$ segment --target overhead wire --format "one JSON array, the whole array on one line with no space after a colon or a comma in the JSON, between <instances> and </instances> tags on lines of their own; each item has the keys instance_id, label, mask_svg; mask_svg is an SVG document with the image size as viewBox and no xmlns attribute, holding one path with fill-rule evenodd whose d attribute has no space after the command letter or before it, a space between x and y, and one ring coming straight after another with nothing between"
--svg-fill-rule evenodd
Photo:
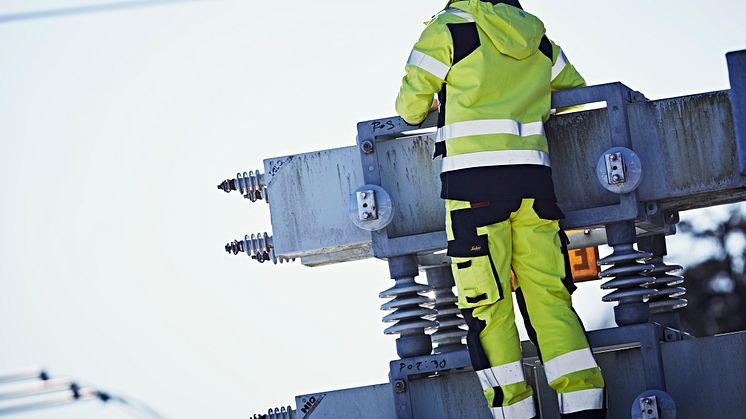
<instances>
[{"instance_id":1,"label":"overhead wire","mask_svg":"<svg viewBox=\"0 0 746 419\"><path fill-rule=\"evenodd\" d=\"M104 403L117 403L132 411L142 414L151 419L165 419L156 410L144 402L105 391L89 386L82 386L70 378L52 378L45 370L37 369L28 369L0 376L0 416L4 416L31 411L58 407L82 401L99 400Z\"/></svg>"},{"instance_id":2,"label":"overhead wire","mask_svg":"<svg viewBox=\"0 0 746 419\"><path fill-rule=\"evenodd\" d=\"M75 15L110 12L129 9L162 6L170 4L194 2L206 0L132 0L128 1L123 1L80 6L23 12L3 14L0 14L0 24L22 21L63 17Z\"/></svg>"}]
</instances>

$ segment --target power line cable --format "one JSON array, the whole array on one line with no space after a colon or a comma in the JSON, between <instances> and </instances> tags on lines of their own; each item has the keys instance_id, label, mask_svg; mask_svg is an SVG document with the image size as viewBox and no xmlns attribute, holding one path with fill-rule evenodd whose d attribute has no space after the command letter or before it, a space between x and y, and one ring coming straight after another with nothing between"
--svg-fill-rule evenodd
<instances>
[{"instance_id":1,"label":"power line cable","mask_svg":"<svg viewBox=\"0 0 746 419\"><path fill-rule=\"evenodd\" d=\"M165 419L155 409L143 402L135 399L114 394L89 386L82 386L69 378L53 378L43 369L28 369L18 371L8 374L0 375L0 416L4 416L31 411L58 407L78 402L92 400L99 400L104 403L117 403L131 410L143 414L150 419Z\"/></svg>"},{"instance_id":2,"label":"power line cable","mask_svg":"<svg viewBox=\"0 0 746 419\"><path fill-rule=\"evenodd\" d=\"M109 12L129 9L160 6L171 4L200 1L204 0L133 0L131 1L117 2L64 8L24 12L0 15L0 24L22 21L61 17L76 15Z\"/></svg>"}]
</instances>

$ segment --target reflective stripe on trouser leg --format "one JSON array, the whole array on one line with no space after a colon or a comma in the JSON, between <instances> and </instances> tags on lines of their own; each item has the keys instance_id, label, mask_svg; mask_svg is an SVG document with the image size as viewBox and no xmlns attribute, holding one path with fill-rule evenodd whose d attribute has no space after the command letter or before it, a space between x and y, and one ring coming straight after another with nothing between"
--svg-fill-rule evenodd
<instances>
[{"instance_id":1,"label":"reflective stripe on trouser leg","mask_svg":"<svg viewBox=\"0 0 746 419\"><path fill-rule=\"evenodd\" d=\"M520 382L525 381L523 366L521 361L518 361L510 363L476 371L478 377L483 390L493 387L504 386Z\"/></svg>"},{"instance_id":2,"label":"reflective stripe on trouser leg","mask_svg":"<svg viewBox=\"0 0 746 419\"><path fill-rule=\"evenodd\" d=\"M511 215L512 237L512 265L516 275L516 280L525 297L526 307L537 336L550 386L559 394L566 409L563 413L599 408L599 400L603 401L604 381L590 350L583 328L572 308L570 295L562 281L565 274L564 258L562 254L558 220L545 219L540 216L556 217L544 203L526 198L518 211Z\"/></svg>"},{"instance_id":3,"label":"reflective stripe on trouser leg","mask_svg":"<svg viewBox=\"0 0 746 419\"><path fill-rule=\"evenodd\" d=\"M551 383L561 377L575 372L598 367L591 351L588 347L566 353L544 362L544 367L547 380Z\"/></svg>"},{"instance_id":4,"label":"reflective stripe on trouser leg","mask_svg":"<svg viewBox=\"0 0 746 419\"><path fill-rule=\"evenodd\" d=\"M525 382L522 364L520 360L507 363L497 366L490 366L494 359L504 358L506 354L511 354L520 359L520 348L513 349L512 345L505 345L512 341L518 342L517 333L513 341L509 332L502 341L500 338L500 322L493 322L494 318L490 315L496 311L496 306L506 304L504 299L496 303L472 309L462 310L466 322L469 327L467 338L467 346L489 408L495 418L508 419L529 419L535 415L531 388ZM479 317L475 317L473 313L478 313Z\"/></svg>"},{"instance_id":5,"label":"reflective stripe on trouser leg","mask_svg":"<svg viewBox=\"0 0 746 419\"><path fill-rule=\"evenodd\" d=\"M589 388L591 389L580 390L564 393L558 393L558 402L561 414L567 414L581 411L592 410L599 410L604 408L604 389L600 388Z\"/></svg>"},{"instance_id":6,"label":"reflective stripe on trouser leg","mask_svg":"<svg viewBox=\"0 0 746 419\"><path fill-rule=\"evenodd\" d=\"M533 406L532 391L525 381L523 375L519 337L515 324L510 286L508 280L510 276L510 224L507 220L491 225L477 228L475 234L488 236L489 250L498 278L506 278L503 282L504 298L492 304L477 303L474 307L465 309L462 305L464 317L469 328L467 343L473 365L479 377L490 409L499 418L529 419L534 415L520 416L532 412ZM447 200L446 234L449 241L454 240L454 230L463 231L463 226L453 226L451 212L470 208L470 202ZM459 292L464 288L463 280L473 280L464 276L455 275ZM454 273L458 273L458 267L454 265Z\"/></svg>"}]
</instances>

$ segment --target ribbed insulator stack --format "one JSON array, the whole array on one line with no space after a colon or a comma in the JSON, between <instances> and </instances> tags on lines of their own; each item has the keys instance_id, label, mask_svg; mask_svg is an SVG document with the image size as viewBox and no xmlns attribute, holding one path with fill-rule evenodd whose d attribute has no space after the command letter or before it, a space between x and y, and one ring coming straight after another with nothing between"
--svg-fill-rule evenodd
<instances>
[{"instance_id":1,"label":"ribbed insulator stack","mask_svg":"<svg viewBox=\"0 0 746 419\"><path fill-rule=\"evenodd\" d=\"M667 265L664 261L664 257L667 253L665 235L661 234L647 237L642 237L638 239L638 246L640 250L652 252L653 258L647 262L654 266L653 270L646 275L654 277L654 281L650 286L658 291L657 295L651 297L649 301L651 314L671 313L678 309L685 307L688 303L687 299L679 298L686 293L686 289L680 285L684 282L684 277L678 274L683 270L683 267L678 265Z\"/></svg>"},{"instance_id":2,"label":"ribbed insulator stack","mask_svg":"<svg viewBox=\"0 0 746 419\"><path fill-rule=\"evenodd\" d=\"M662 258L654 258L650 262L656 267L648 274L655 277L655 281L651 286L658 291L657 295L651 297L649 301L651 313L655 314L669 312L688 306L688 301L680 297L686 294L686 288L678 286L684 283L684 277L678 274L683 271L683 267L679 265L668 265L663 262Z\"/></svg>"},{"instance_id":3,"label":"ribbed insulator stack","mask_svg":"<svg viewBox=\"0 0 746 419\"><path fill-rule=\"evenodd\" d=\"M435 320L438 326L435 332L431 334L432 342L434 346L433 353L439 354L464 349L463 340L468 332L462 328L466 326L464 321L457 306L458 299L451 289L455 285L451 267L449 266L443 266L427 269L426 270L428 284L432 287L435 299L433 306L436 312Z\"/></svg>"},{"instance_id":4,"label":"ribbed insulator stack","mask_svg":"<svg viewBox=\"0 0 746 419\"><path fill-rule=\"evenodd\" d=\"M288 406L279 408L269 409L267 414L257 414L253 415L251 419L296 419L295 413L291 407Z\"/></svg>"},{"instance_id":5,"label":"ribbed insulator stack","mask_svg":"<svg viewBox=\"0 0 746 419\"><path fill-rule=\"evenodd\" d=\"M436 322L428 319L436 316L436 310L425 307L433 303L432 299L424 295L432 290L429 286L417 283L414 278L418 274L416 256L403 256L389 259L389 265L392 277L395 281L395 285L379 294L380 298L392 298L392 300L382 305L381 310L393 312L383 318L384 323L395 323L384 330L384 334L397 334L401 336L397 339L397 352L401 358L405 358L430 354L432 350L432 342L430 336L425 334L425 330L433 329L437 326Z\"/></svg>"},{"instance_id":6,"label":"ribbed insulator stack","mask_svg":"<svg viewBox=\"0 0 746 419\"><path fill-rule=\"evenodd\" d=\"M437 314L435 310L425 306L431 305L435 302L430 298L422 294L432 291L429 286L417 283L412 277L397 279L393 287L378 294L382 298L393 298L392 300L382 305L381 309L385 311L394 311L384 317L383 321L387 323L394 322L396 323L384 330L384 334L401 334L413 329L432 328L437 324L433 321L424 319L424 317L433 317Z\"/></svg>"},{"instance_id":7,"label":"ribbed insulator stack","mask_svg":"<svg viewBox=\"0 0 746 419\"><path fill-rule=\"evenodd\" d=\"M225 251L236 255L240 253L245 253L251 258L256 260L261 263L271 260L274 264L288 262L290 260L286 258L278 258L275 254L271 236L266 233L246 235L243 240L236 240L225 245Z\"/></svg>"},{"instance_id":8,"label":"ribbed insulator stack","mask_svg":"<svg viewBox=\"0 0 746 419\"><path fill-rule=\"evenodd\" d=\"M612 279L601 285L601 289L615 289L601 299L606 302L618 302L615 312L617 324L622 325L642 323L649 321L649 313L648 300L659 292L653 288L648 288L655 282L655 278L648 275L655 267L646 261L653 257L652 253L635 250L632 243L614 245L612 254L599 261L599 266L612 265L600 274L601 278L608 278Z\"/></svg>"},{"instance_id":9,"label":"ribbed insulator stack","mask_svg":"<svg viewBox=\"0 0 746 419\"><path fill-rule=\"evenodd\" d=\"M268 203L268 198L265 179L263 175L258 171L252 171L240 173L237 173L236 178L223 181L217 187L227 193L234 191L239 191L244 197L252 202L259 200L264 200Z\"/></svg>"}]
</instances>

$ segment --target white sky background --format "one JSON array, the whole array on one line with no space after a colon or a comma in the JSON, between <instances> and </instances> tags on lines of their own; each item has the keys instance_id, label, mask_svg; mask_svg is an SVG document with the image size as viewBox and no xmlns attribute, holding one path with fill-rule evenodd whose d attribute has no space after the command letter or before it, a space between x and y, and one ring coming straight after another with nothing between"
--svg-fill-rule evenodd
<instances>
[{"instance_id":1,"label":"white sky background","mask_svg":"<svg viewBox=\"0 0 746 419\"><path fill-rule=\"evenodd\" d=\"M312 269L297 264L276 266L225 255L222 245L246 233L271 231L267 206L217 191L214 185L239 171L261 168L264 158L354 144L356 122L391 115L406 58L425 21L446 1L314 1L254 2L234 0L209 0L132 10L0 24L0 320L0 372L37 364L149 402L171 418L244 418L276 405L291 404L297 394L385 382L388 361L395 358L394 337L384 336L378 292L391 286L385 262L369 261ZM621 80L653 99L729 88L724 53L746 47L746 3L739 1L523 1L525 8L545 20L549 33L591 84ZM18 416L33 418L122 418L122 410L94 403ZM582 317L592 329L604 326L610 306L599 303L598 282L585 287L575 296ZM97 3L93 1L3 0L0 14ZM691 262L691 250L669 240L672 255Z\"/></svg>"}]
</instances>

